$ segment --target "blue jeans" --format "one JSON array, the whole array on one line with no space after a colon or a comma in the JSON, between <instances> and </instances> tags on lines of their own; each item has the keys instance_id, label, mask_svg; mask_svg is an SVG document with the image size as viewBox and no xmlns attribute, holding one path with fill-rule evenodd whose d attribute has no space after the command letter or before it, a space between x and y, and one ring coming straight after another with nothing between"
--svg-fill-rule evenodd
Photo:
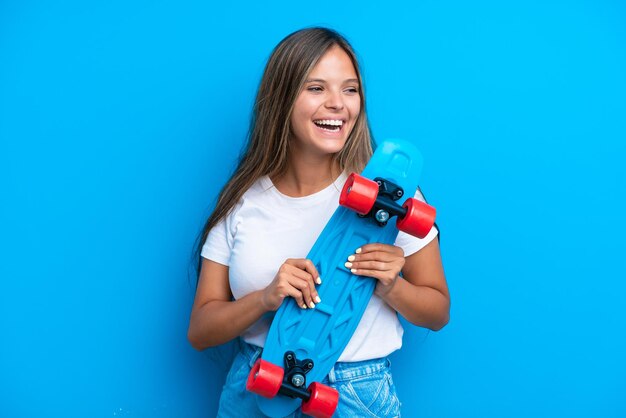
<instances>
[{"instance_id":1,"label":"blue jeans","mask_svg":"<svg viewBox=\"0 0 626 418\"><path fill-rule=\"evenodd\" d=\"M397 397L390 370L390 361L386 358L356 362L338 362L324 379L322 383L336 389L339 393L339 403L333 417L400 417L400 403ZM263 350L259 347L242 342L240 350L235 357L223 388L219 403L218 417L264 417L257 405L255 395L245 389L246 380L253 365ZM299 409L288 417L306 417Z\"/></svg>"}]
</instances>

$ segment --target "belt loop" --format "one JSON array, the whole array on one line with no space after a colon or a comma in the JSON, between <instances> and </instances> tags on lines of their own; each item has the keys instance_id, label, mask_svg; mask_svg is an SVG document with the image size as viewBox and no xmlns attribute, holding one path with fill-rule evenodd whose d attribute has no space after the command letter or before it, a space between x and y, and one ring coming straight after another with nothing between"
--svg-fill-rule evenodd
<instances>
[{"instance_id":1,"label":"belt loop","mask_svg":"<svg viewBox=\"0 0 626 418\"><path fill-rule=\"evenodd\" d=\"M240 349L244 356L250 358L249 365L251 368L261 354L263 350L262 348L255 345L250 344L244 341L243 338L240 338Z\"/></svg>"},{"instance_id":2,"label":"belt loop","mask_svg":"<svg viewBox=\"0 0 626 418\"><path fill-rule=\"evenodd\" d=\"M262 352L262 348L258 347L256 347L254 352L250 359L249 366L252 368L254 365L256 361L261 354Z\"/></svg>"},{"instance_id":3,"label":"belt loop","mask_svg":"<svg viewBox=\"0 0 626 418\"><path fill-rule=\"evenodd\" d=\"M336 381L335 371L335 367L333 366L330 371L329 370L328 377L329 383L335 383Z\"/></svg>"}]
</instances>

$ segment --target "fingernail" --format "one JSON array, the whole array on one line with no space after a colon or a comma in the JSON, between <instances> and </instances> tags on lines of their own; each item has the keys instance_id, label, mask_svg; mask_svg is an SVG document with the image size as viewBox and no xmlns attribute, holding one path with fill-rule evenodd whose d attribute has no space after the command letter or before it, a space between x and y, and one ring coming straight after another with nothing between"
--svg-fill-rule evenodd
<instances>
[{"instance_id":1,"label":"fingernail","mask_svg":"<svg viewBox=\"0 0 626 418\"><path fill-rule=\"evenodd\" d=\"M344 264L346 268L350 268L352 267L352 263L351 262L347 262Z\"/></svg>"},{"instance_id":2,"label":"fingernail","mask_svg":"<svg viewBox=\"0 0 626 418\"><path fill-rule=\"evenodd\" d=\"M315 302L318 303L322 302L321 301L320 297L318 296L315 297Z\"/></svg>"},{"instance_id":3,"label":"fingernail","mask_svg":"<svg viewBox=\"0 0 626 418\"><path fill-rule=\"evenodd\" d=\"M315 305L312 301L309 306L310 306L311 309L315 308Z\"/></svg>"},{"instance_id":4,"label":"fingernail","mask_svg":"<svg viewBox=\"0 0 626 418\"><path fill-rule=\"evenodd\" d=\"M322 282L321 277L319 277L316 279L316 283L318 284L321 284Z\"/></svg>"},{"instance_id":5,"label":"fingernail","mask_svg":"<svg viewBox=\"0 0 626 418\"><path fill-rule=\"evenodd\" d=\"M355 269L351 269L352 274L353 273L356 273L357 270Z\"/></svg>"},{"instance_id":6,"label":"fingernail","mask_svg":"<svg viewBox=\"0 0 626 418\"><path fill-rule=\"evenodd\" d=\"M348 258L348 261L353 261L355 260L355 256L354 255L350 255Z\"/></svg>"},{"instance_id":7,"label":"fingernail","mask_svg":"<svg viewBox=\"0 0 626 418\"><path fill-rule=\"evenodd\" d=\"M307 309L307 308L306 304L304 304L300 307L303 309Z\"/></svg>"},{"instance_id":8,"label":"fingernail","mask_svg":"<svg viewBox=\"0 0 626 418\"><path fill-rule=\"evenodd\" d=\"M362 250L363 249L359 248L355 251L357 254L360 254Z\"/></svg>"}]
</instances>

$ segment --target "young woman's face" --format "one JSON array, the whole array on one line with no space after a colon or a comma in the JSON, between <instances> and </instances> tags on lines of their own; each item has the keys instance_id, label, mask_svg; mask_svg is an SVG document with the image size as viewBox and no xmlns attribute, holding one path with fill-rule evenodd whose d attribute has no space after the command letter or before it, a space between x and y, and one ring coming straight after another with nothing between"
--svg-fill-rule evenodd
<instances>
[{"instance_id":1,"label":"young woman's face","mask_svg":"<svg viewBox=\"0 0 626 418\"><path fill-rule=\"evenodd\" d=\"M333 154L339 152L343 147L354 125L361 108L361 102L359 94L360 87L355 69L347 53L336 44L326 52L309 74L303 88L295 103L290 122L293 135L293 145L302 151L320 154Z\"/></svg>"}]
</instances>

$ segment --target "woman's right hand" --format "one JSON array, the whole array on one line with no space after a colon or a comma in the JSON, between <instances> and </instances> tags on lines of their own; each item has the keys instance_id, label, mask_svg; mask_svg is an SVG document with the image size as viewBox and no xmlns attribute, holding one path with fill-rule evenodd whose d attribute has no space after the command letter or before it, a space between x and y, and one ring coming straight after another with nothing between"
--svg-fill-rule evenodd
<instances>
[{"instance_id":1,"label":"woman's right hand","mask_svg":"<svg viewBox=\"0 0 626 418\"><path fill-rule=\"evenodd\" d=\"M269 311L276 311L282 303L285 297L290 296L294 298L299 306L304 309L309 308L314 308L316 303L321 302L314 283L320 284L321 280L317 271L313 263L307 259L288 259L280 267L274 279L268 287L263 290L262 299L264 307Z\"/></svg>"}]
</instances>

